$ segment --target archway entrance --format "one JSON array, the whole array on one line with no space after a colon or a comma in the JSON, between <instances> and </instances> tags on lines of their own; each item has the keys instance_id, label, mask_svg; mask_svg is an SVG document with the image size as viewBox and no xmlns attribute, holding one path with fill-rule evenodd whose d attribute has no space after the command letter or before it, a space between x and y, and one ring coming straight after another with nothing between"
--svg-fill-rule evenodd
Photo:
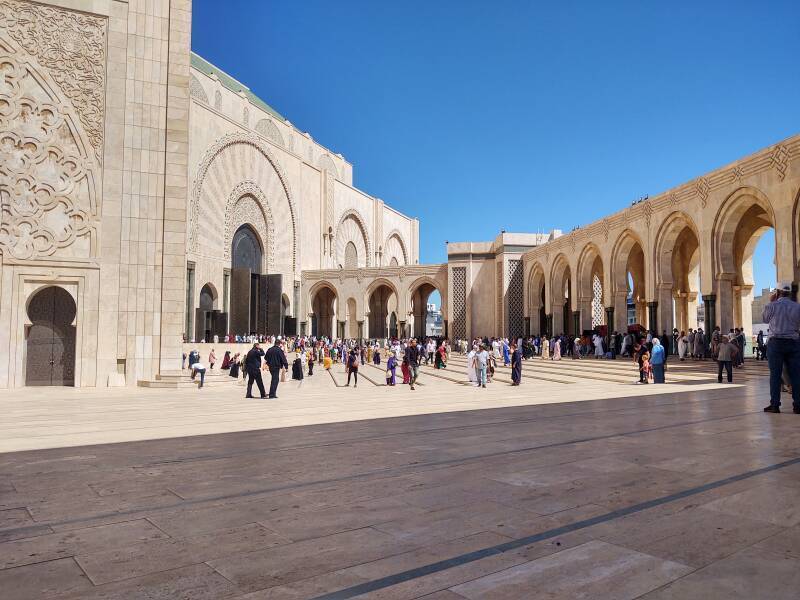
<instances>
[{"instance_id":1,"label":"archway entrance","mask_svg":"<svg viewBox=\"0 0 800 600\"><path fill-rule=\"evenodd\" d=\"M27 312L32 324L28 328L26 338L26 386L75 386L75 328L72 323L76 316L77 308L71 295L62 288L51 286L41 290L34 295L28 306Z\"/></svg>"},{"instance_id":2,"label":"archway entrance","mask_svg":"<svg viewBox=\"0 0 800 600\"><path fill-rule=\"evenodd\" d=\"M284 312L282 278L280 274L263 274L264 259L262 242L257 233L250 225L246 224L240 227L233 236L231 252L231 277L230 312L231 332L237 334L248 334L253 333L273 335L281 335L284 329Z\"/></svg>"},{"instance_id":3,"label":"archway entrance","mask_svg":"<svg viewBox=\"0 0 800 600\"><path fill-rule=\"evenodd\" d=\"M231 250L231 327L233 334L249 334L257 332L259 276L262 268L263 256L261 243L256 233L250 225L243 225L234 233Z\"/></svg>"},{"instance_id":4,"label":"archway entrance","mask_svg":"<svg viewBox=\"0 0 800 600\"><path fill-rule=\"evenodd\" d=\"M621 332L625 332L630 325L637 324L647 329L651 329L651 322L648 318L647 302L646 297L645 257L642 245L637 237L630 231L624 231L615 247L612 264L613 272L612 276L615 328ZM652 315L652 323L655 323L655 315Z\"/></svg>"},{"instance_id":5,"label":"archway entrance","mask_svg":"<svg viewBox=\"0 0 800 600\"><path fill-rule=\"evenodd\" d=\"M442 319L441 292L434 284L425 281L413 289L411 296L411 305L413 317L413 336L419 339L427 337L436 337L444 335ZM439 302L438 307L436 303L437 298Z\"/></svg>"},{"instance_id":6,"label":"archway entrance","mask_svg":"<svg viewBox=\"0 0 800 600\"><path fill-rule=\"evenodd\" d=\"M715 263L716 305L718 315L710 305L706 307L706 321L721 326L722 331L726 333L733 328L743 328L750 336L754 328L752 309L754 293L754 256L757 246L761 246L762 261L761 270L757 275L760 282L767 285L776 280L776 241L774 235L774 218L770 204L758 191L748 189L729 199L718 216L714 234L716 259ZM770 247L759 243L763 236ZM766 326L759 323L756 326L766 331Z\"/></svg>"},{"instance_id":7,"label":"archway entrance","mask_svg":"<svg viewBox=\"0 0 800 600\"><path fill-rule=\"evenodd\" d=\"M215 333L220 334L214 330L219 315L215 313L214 306L217 296L212 284L207 283L201 289L199 301L199 307L196 317L196 331L195 340L201 340L210 341Z\"/></svg>"},{"instance_id":8,"label":"archway entrance","mask_svg":"<svg viewBox=\"0 0 800 600\"><path fill-rule=\"evenodd\" d=\"M336 312L336 304L337 298L335 292L327 286L322 286L314 295L312 301L312 335L319 337L326 337L333 340L335 330L334 323Z\"/></svg>"},{"instance_id":9,"label":"archway entrance","mask_svg":"<svg viewBox=\"0 0 800 600\"><path fill-rule=\"evenodd\" d=\"M685 332L698 328L698 319L700 272L700 244L694 225L687 216L676 212L665 223L656 249L656 289L658 304L660 333L671 333L673 328Z\"/></svg>"},{"instance_id":10,"label":"archway entrance","mask_svg":"<svg viewBox=\"0 0 800 600\"><path fill-rule=\"evenodd\" d=\"M561 254L554 263L551 283L551 305L553 317L552 330L552 335L566 335L571 338L575 333L575 329L572 306L573 306L573 298L571 270L566 258Z\"/></svg>"},{"instance_id":11,"label":"archway entrance","mask_svg":"<svg viewBox=\"0 0 800 600\"><path fill-rule=\"evenodd\" d=\"M397 303L397 296L392 288L388 285L384 284L380 284L371 293L369 299L369 338L374 339L382 339L390 336L388 317L392 313L396 313L398 308ZM399 329L397 321L395 321L395 333Z\"/></svg>"}]
</instances>

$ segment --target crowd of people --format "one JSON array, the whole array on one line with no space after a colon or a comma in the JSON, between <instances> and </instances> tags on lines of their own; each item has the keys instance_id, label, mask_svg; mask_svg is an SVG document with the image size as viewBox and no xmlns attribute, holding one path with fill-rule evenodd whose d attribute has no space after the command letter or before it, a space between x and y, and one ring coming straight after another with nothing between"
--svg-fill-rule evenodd
<instances>
[{"instance_id":1,"label":"crowd of people","mask_svg":"<svg viewBox=\"0 0 800 600\"><path fill-rule=\"evenodd\" d=\"M572 360L629 358L634 362L639 373L638 384L664 383L669 356L674 356L680 361L717 361L717 382L733 382L733 370L744 365L746 339L744 330L736 327L724 335L717 325L709 335L700 327L658 335L640 328L625 333L613 332L607 338L600 331L586 332L582 335L530 336L511 341L507 338L477 338L471 341L455 340L455 351L466 357L466 377L473 386L484 388L493 381L499 361L511 369L511 385L521 384L523 362L537 358L557 361L569 356ZM287 355L292 356L291 378L300 381L313 374L315 363L327 368L336 363L343 364L347 373L347 386L357 387L359 368L367 363L384 370L387 386L396 386L399 366L404 384L414 391L421 365L430 365L437 369L445 369L450 358L451 349L447 341L439 338L370 340L365 342L355 340L308 336L279 337L259 335L225 336L226 340L254 343L247 353L225 351L220 367L232 377L247 380L247 397L252 397L252 388L255 383L262 397L276 398L279 381L284 381L289 368ZM774 292L763 312L763 321L769 325L769 342L761 330L753 340L753 352L757 360L767 360L770 371L770 403L765 412L779 412L781 390L791 391L795 413L800 414L800 305L791 298L791 284L781 284ZM214 369L218 359L213 347L208 356L208 367L202 363L198 350L183 355L183 368L190 368L192 380L199 376L202 389L207 369ZM271 380L268 396L264 386L261 372L270 371ZM269 346L268 350L261 349L262 343Z\"/></svg>"},{"instance_id":2,"label":"crowd of people","mask_svg":"<svg viewBox=\"0 0 800 600\"><path fill-rule=\"evenodd\" d=\"M288 356L292 357L291 372L292 379L301 381L306 377L313 376L315 364L323 365L325 370L338 363L344 365L347 375L346 388L352 383L357 388L359 368L363 365L371 364L378 368L385 368L386 385L395 386L398 380L397 371L399 366L403 383L415 390L420 365L429 365L437 369L446 368L450 352L449 344L444 340L430 337L418 342L415 338L401 339L368 340L362 343L354 339L331 339L326 337L306 336L271 336L253 335L240 337L253 343L253 347L246 353L226 351L222 359L220 370L227 370L231 377L247 381L247 397L251 397L253 383L257 385L262 397L275 398L279 381L285 381L289 368ZM217 362L216 350L212 347L209 352L207 366L202 361L199 350L195 349L183 355L182 368L190 370L192 380L199 378L199 388L203 387L207 369L213 370ZM264 394L262 371L270 370L271 380L269 395ZM261 347L262 343L270 348L265 352Z\"/></svg>"}]
</instances>

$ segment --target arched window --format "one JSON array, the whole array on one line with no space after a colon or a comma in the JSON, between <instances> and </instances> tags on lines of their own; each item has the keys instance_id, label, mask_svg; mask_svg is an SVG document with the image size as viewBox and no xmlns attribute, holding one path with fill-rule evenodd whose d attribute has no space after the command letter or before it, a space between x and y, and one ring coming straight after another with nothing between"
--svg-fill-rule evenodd
<instances>
[{"instance_id":1,"label":"arched window","mask_svg":"<svg viewBox=\"0 0 800 600\"><path fill-rule=\"evenodd\" d=\"M390 264L390 266L399 266L399 264L397 258L393 256L391 259Z\"/></svg>"},{"instance_id":2,"label":"arched window","mask_svg":"<svg viewBox=\"0 0 800 600\"><path fill-rule=\"evenodd\" d=\"M262 257L262 251L261 244L256 234L249 225L242 225L234 235L232 243L232 268L249 268L252 273L261 273Z\"/></svg>"},{"instance_id":3,"label":"arched window","mask_svg":"<svg viewBox=\"0 0 800 600\"><path fill-rule=\"evenodd\" d=\"M353 242L348 242L345 248L345 262L344 267L348 269L354 269L358 267L358 255L356 247Z\"/></svg>"}]
</instances>

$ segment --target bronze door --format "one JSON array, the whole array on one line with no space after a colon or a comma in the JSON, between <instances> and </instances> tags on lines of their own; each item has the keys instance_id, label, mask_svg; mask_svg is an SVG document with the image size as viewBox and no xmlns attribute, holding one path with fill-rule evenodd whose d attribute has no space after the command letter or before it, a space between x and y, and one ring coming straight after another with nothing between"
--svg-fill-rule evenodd
<instances>
[{"instance_id":1,"label":"bronze door","mask_svg":"<svg viewBox=\"0 0 800 600\"><path fill-rule=\"evenodd\" d=\"M47 287L38 292L32 299L28 308L28 314L32 324L29 328L27 338L26 367L26 386L73 386L75 365L75 328L72 324L76 313L75 303L69 293L61 288Z\"/></svg>"}]
</instances>

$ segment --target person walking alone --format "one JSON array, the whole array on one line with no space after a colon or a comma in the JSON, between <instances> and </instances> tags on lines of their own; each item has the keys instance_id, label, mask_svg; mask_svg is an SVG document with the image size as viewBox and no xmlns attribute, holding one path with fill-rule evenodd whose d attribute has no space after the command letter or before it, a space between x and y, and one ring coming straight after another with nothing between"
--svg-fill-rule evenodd
<instances>
[{"instance_id":1,"label":"person walking alone","mask_svg":"<svg viewBox=\"0 0 800 600\"><path fill-rule=\"evenodd\" d=\"M274 344L266 353L265 360L266 364L269 369L271 377L269 393L269 399L277 398L277 390L282 370L288 368L288 361L280 345L280 339L276 339ZM263 391L263 383L261 388Z\"/></svg>"},{"instance_id":2,"label":"person walking alone","mask_svg":"<svg viewBox=\"0 0 800 600\"><path fill-rule=\"evenodd\" d=\"M783 369L787 368L792 387L793 409L794 414L800 414L800 305L791 299L791 283L782 283L770 296L770 301L763 309L762 320L769 325L769 337L767 345L767 359L770 372L770 405L764 408L765 412L780 413L780 398Z\"/></svg>"},{"instance_id":3,"label":"person walking alone","mask_svg":"<svg viewBox=\"0 0 800 600\"><path fill-rule=\"evenodd\" d=\"M735 344L732 343L727 336L722 335L717 346L718 378L718 383L722 383L722 379L723 369L725 369L727 376L727 382L731 384L733 379L732 374L733 370L732 363L738 350Z\"/></svg>"},{"instance_id":4,"label":"person walking alone","mask_svg":"<svg viewBox=\"0 0 800 600\"><path fill-rule=\"evenodd\" d=\"M420 350L418 345L416 339L412 339L409 346L406 351L406 356L408 356L408 361L410 376L410 389L415 390L415 386L418 376L420 357Z\"/></svg>"},{"instance_id":5,"label":"person walking alone","mask_svg":"<svg viewBox=\"0 0 800 600\"><path fill-rule=\"evenodd\" d=\"M511 351L510 362L512 370L512 386L519 386L521 381L522 359L522 352L513 342L510 347Z\"/></svg>"},{"instance_id":6,"label":"person walking alone","mask_svg":"<svg viewBox=\"0 0 800 600\"><path fill-rule=\"evenodd\" d=\"M248 376L248 383L247 387L246 398L252 398L252 387L254 381L257 385L262 399L266 397L266 394L261 374L261 360L264 355L264 351L260 347L259 343L255 343L252 348L247 354L244 363L245 371Z\"/></svg>"},{"instance_id":7,"label":"person walking alone","mask_svg":"<svg viewBox=\"0 0 800 600\"><path fill-rule=\"evenodd\" d=\"M357 387L358 369L359 369L360 361L359 353L355 349L351 349L346 362L347 376L347 381L346 386L350 386L351 375L354 380L354 388Z\"/></svg>"}]
</instances>

